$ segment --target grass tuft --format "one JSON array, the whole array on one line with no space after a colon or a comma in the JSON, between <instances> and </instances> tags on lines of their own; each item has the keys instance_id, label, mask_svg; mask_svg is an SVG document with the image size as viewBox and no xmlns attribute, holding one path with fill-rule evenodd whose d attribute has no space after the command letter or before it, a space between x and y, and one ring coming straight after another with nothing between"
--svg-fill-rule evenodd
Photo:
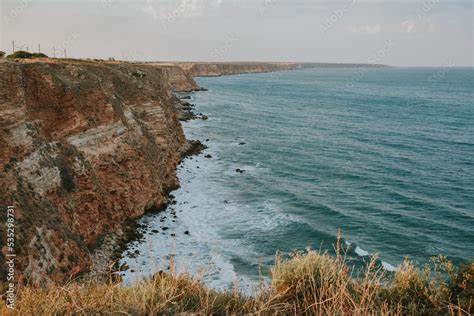
<instances>
[{"instance_id":1,"label":"grass tuft","mask_svg":"<svg viewBox=\"0 0 474 316\"><path fill-rule=\"evenodd\" d=\"M285 259L277 255L275 264L271 270L271 282L263 285L254 296L245 296L235 290L217 291L206 287L201 280L184 273L176 274L173 269L170 274L158 273L151 277L126 286L116 282L76 282L61 286L55 285L37 288L28 286L21 288L15 307L14 315L62 315L81 314L144 315L189 313L210 314L280 314L337 315L344 314L421 315L472 315L474 268L473 262L456 267L444 257L433 258L430 264L418 269L410 260L405 260L394 273L389 275L378 265L375 257L368 262L363 270L356 275L348 267L344 258L339 255L334 257L325 252L308 250L304 252L298 252ZM7 309L3 304L0 311L5 313Z\"/></svg>"}]
</instances>

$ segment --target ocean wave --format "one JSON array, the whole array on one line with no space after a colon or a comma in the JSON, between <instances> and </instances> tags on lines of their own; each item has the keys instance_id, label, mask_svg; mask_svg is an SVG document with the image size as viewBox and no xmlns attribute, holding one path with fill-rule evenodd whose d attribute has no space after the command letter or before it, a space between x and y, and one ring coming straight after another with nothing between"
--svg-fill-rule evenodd
<instances>
[{"instance_id":1,"label":"ocean wave","mask_svg":"<svg viewBox=\"0 0 474 316\"><path fill-rule=\"evenodd\" d=\"M353 250L356 255L360 257L370 257L374 255L367 251L361 248L353 243L346 241L345 243L348 248ZM396 267L389 263L379 258L380 260L380 265L386 270L390 272L396 271Z\"/></svg>"}]
</instances>

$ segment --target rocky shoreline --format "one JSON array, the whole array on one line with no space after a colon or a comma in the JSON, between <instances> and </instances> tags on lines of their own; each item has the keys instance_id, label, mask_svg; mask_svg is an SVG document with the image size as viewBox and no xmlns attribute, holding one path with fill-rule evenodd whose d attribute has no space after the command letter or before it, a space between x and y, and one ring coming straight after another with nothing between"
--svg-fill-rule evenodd
<instances>
[{"instance_id":1,"label":"rocky shoreline","mask_svg":"<svg viewBox=\"0 0 474 316\"><path fill-rule=\"evenodd\" d=\"M188 156L198 154L206 147L198 141L186 141L180 122L195 119L207 119L206 115L194 112L188 98L179 98L171 92L204 91L194 80L194 76L207 76L298 69L309 65L294 63L135 63L50 59L35 59L26 61L0 61L0 140L2 144L0 167L2 171L0 197L4 207L14 205L16 217L16 280L23 284L36 284L61 283L86 276L101 277L116 269L110 262L118 258L127 243L141 236L136 220L148 212L158 212L172 202L170 192L179 187L176 171L178 164ZM0 273L5 281L7 248L3 247L0 256ZM1 236L7 235L2 224L0 231ZM0 216L6 222L3 212Z\"/></svg>"},{"instance_id":2,"label":"rocky shoreline","mask_svg":"<svg viewBox=\"0 0 474 316\"><path fill-rule=\"evenodd\" d=\"M138 223L139 218L135 218L127 221L113 233L106 236L102 242L101 246L92 253L92 262L91 271L87 274L86 278L91 280L115 278L119 278L119 272L128 268L118 264L130 243L142 240L145 232L149 227ZM183 122L198 119L207 120L207 116L201 113L197 114L193 111L195 105L187 101L192 99L190 95L180 97L172 96L178 120ZM189 147L181 153L181 159L180 163L187 158L200 154L208 147L198 140L188 140ZM166 194L166 202L159 208L149 210L143 215L153 213L159 213L167 209L169 205L175 203L174 197L171 193L175 188L171 188ZM199 91L207 91L204 88Z\"/></svg>"},{"instance_id":3,"label":"rocky shoreline","mask_svg":"<svg viewBox=\"0 0 474 316\"><path fill-rule=\"evenodd\" d=\"M128 269L118 263L131 242L142 240L146 231L149 227L143 224L137 223L140 218L131 218L124 223L115 231L105 236L100 247L96 249L91 255L92 263L90 271L83 278L87 280L103 280L120 278L119 272ZM182 153L182 160L199 154L208 147L197 140L189 140L188 142L190 145L188 151ZM177 188L172 188L166 194L166 202L158 208L147 210L143 215L155 213L160 213L164 211L171 205L175 203L174 196L170 193Z\"/></svg>"}]
</instances>

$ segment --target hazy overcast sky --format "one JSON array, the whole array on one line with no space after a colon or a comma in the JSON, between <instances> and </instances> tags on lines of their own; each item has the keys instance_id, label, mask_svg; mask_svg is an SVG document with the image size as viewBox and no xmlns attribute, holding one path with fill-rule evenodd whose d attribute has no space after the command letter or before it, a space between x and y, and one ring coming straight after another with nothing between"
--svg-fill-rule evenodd
<instances>
[{"instance_id":1,"label":"hazy overcast sky","mask_svg":"<svg viewBox=\"0 0 474 316\"><path fill-rule=\"evenodd\" d=\"M37 51L39 42L43 52L51 56L55 46L57 56L63 56L65 47L68 57L88 57L142 60L243 61L296 61L378 63L412 66L473 66L473 0L230 0L1 0L1 10L0 49L11 53L13 39L19 49L28 47L30 51Z\"/></svg>"}]
</instances>

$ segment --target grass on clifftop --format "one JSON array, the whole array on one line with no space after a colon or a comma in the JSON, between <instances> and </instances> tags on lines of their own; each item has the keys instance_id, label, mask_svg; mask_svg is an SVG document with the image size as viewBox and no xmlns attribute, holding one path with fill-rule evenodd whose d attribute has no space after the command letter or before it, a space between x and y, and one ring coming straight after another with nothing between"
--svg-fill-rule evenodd
<instances>
[{"instance_id":1,"label":"grass on clifftop","mask_svg":"<svg viewBox=\"0 0 474 316\"><path fill-rule=\"evenodd\" d=\"M263 284L254 296L248 297L242 295L235 291L220 292L207 288L200 280L184 274L168 273L158 273L152 277L127 287L115 282L104 283L98 282L74 283L63 286L52 286L44 288L23 287L16 303L16 314L21 315L105 314L122 315L148 315L186 313L215 314L308 314L339 315L343 314L412 315L471 315L473 311L474 279L474 262L457 267L443 257L433 258L430 264L418 269L408 260L399 266L392 276L386 276L382 268L377 267L375 258L369 261L363 271L357 275L348 268L342 256L333 257L326 253L309 250L304 253L295 253L288 259L283 259L277 256L275 264L271 271L271 284ZM2 305L0 312L6 312L6 308Z\"/></svg>"}]
</instances>

